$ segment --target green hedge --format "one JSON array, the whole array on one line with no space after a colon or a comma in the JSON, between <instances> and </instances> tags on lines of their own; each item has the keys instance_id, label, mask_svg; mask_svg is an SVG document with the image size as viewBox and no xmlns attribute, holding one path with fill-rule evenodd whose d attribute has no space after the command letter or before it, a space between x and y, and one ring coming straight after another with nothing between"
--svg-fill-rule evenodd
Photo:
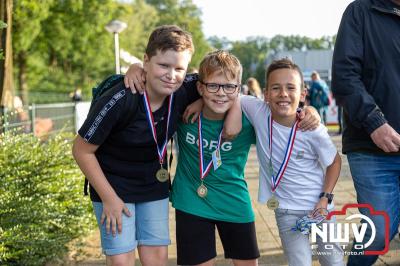
<instances>
[{"instance_id":1,"label":"green hedge","mask_svg":"<svg viewBox=\"0 0 400 266\"><path fill-rule=\"evenodd\" d=\"M87 230L93 226L93 219L89 204L89 199L83 196L83 176L73 160L71 153L71 141L72 135L60 134L43 141L29 134L2 133L0 137L0 265L43 265L47 262L65 255L67 251L67 244L73 239L83 235Z\"/></svg>"}]
</instances>

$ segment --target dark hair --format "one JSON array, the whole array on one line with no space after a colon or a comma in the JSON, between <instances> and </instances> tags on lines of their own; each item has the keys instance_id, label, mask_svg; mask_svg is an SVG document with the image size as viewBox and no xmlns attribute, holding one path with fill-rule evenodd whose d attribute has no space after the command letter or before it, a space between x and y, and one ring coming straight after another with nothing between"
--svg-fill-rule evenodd
<instances>
[{"instance_id":1,"label":"dark hair","mask_svg":"<svg viewBox=\"0 0 400 266\"><path fill-rule=\"evenodd\" d=\"M173 50L178 52L188 50L192 55L194 52L194 47L191 34L183 30L179 27L175 25L164 25L156 28L150 35L146 49L146 53L149 58L157 54L157 51L165 52L167 50Z\"/></svg>"},{"instance_id":2,"label":"dark hair","mask_svg":"<svg viewBox=\"0 0 400 266\"><path fill-rule=\"evenodd\" d=\"M303 91L304 87L304 81L302 72L299 66L294 63L293 61L288 58L281 58L283 59L275 60L268 66L265 77L266 88L268 88L268 79L271 73L276 70L281 69L289 69L297 71L300 76L301 80L301 88Z\"/></svg>"}]
</instances>

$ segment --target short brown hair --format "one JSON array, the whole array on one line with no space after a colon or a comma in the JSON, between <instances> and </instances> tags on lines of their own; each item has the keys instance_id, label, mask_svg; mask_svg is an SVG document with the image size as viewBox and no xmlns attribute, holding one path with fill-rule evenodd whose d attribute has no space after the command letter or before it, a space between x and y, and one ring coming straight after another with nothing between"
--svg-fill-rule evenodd
<instances>
[{"instance_id":1,"label":"short brown hair","mask_svg":"<svg viewBox=\"0 0 400 266\"><path fill-rule=\"evenodd\" d=\"M299 66L294 63L293 61L288 58L281 58L283 59L275 60L268 66L265 77L266 89L268 89L268 79L271 73L276 70L281 69L289 69L297 71L300 76L301 80L301 88L303 91L304 87L304 81L302 72Z\"/></svg>"},{"instance_id":2,"label":"short brown hair","mask_svg":"<svg viewBox=\"0 0 400 266\"><path fill-rule=\"evenodd\" d=\"M187 50L192 54L194 53L194 47L191 34L183 30L179 27L175 25L163 25L156 28L150 35L146 49L146 53L149 58L157 54L157 51L165 52L167 50L173 50L179 52Z\"/></svg>"},{"instance_id":3,"label":"short brown hair","mask_svg":"<svg viewBox=\"0 0 400 266\"><path fill-rule=\"evenodd\" d=\"M203 59L200 64L199 71L199 80L204 81L211 75L219 71L223 73L227 79L236 79L240 85L241 81L242 75L242 67L240 62L238 58L232 54L227 51L221 50L217 50L207 54Z\"/></svg>"}]
</instances>

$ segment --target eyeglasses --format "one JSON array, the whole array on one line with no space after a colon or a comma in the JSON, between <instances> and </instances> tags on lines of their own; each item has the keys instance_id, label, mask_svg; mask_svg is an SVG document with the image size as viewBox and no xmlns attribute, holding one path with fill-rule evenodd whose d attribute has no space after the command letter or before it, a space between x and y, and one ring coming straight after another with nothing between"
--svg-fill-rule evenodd
<instances>
[{"instance_id":1,"label":"eyeglasses","mask_svg":"<svg viewBox=\"0 0 400 266\"><path fill-rule=\"evenodd\" d=\"M234 84L224 84L210 83L200 82L205 85L208 92L213 93L217 93L221 87L226 94L231 94L235 93L237 88L238 88L238 85Z\"/></svg>"}]
</instances>

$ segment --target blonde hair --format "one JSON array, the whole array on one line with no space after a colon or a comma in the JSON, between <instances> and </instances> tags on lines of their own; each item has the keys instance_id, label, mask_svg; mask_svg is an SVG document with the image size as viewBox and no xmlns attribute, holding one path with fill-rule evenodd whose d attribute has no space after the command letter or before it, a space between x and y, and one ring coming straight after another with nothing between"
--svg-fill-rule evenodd
<instances>
[{"instance_id":1,"label":"blonde hair","mask_svg":"<svg viewBox=\"0 0 400 266\"><path fill-rule=\"evenodd\" d=\"M207 54L203 59L200 64L199 71L199 80L204 81L211 75L219 71L221 71L227 79L236 79L239 85L241 83L242 71L242 66L238 58L232 54L227 51L221 50L217 50Z\"/></svg>"},{"instance_id":2,"label":"blonde hair","mask_svg":"<svg viewBox=\"0 0 400 266\"><path fill-rule=\"evenodd\" d=\"M254 77L250 77L246 82L249 90L249 93L254 96L259 97L259 98L262 97L262 91L258 81Z\"/></svg>"}]
</instances>

